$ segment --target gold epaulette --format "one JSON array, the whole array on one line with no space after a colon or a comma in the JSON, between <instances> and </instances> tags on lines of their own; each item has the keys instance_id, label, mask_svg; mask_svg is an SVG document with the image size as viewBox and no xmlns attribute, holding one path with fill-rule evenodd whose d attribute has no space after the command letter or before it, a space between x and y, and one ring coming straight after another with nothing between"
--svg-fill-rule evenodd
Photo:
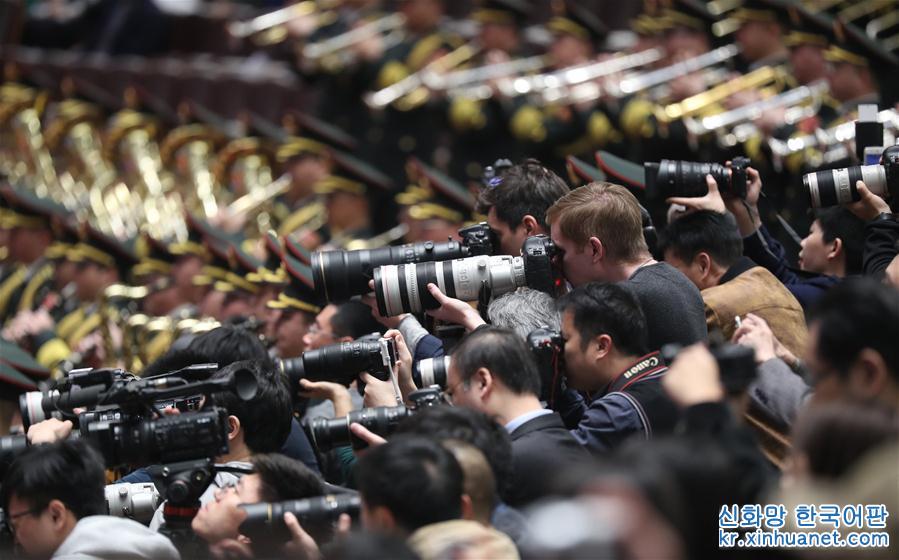
<instances>
[{"instance_id":1,"label":"gold epaulette","mask_svg":"<svg viewBox=\"0 0 899 560\"><path fill-rule=\"evenodd\" d=\"M325 214L326 210L323 203L316 201L302 207L291 214L279 225L278 232L279 236L286 236L308 225L312 220Z\"/></svg>"},{"instance_id":2,"label":"gold epaulette","mask_svg":"<svg viewBox=\"0 0 899 560\"><path fill-rule=\"evenodd\" d=\"M544 122L544 115L542 111L536 107L529 105L525 105L515 112L510 123L510 129L514 137L522 141L541 142L547 137L547 131Z\"/></svg>"}]
</instances>

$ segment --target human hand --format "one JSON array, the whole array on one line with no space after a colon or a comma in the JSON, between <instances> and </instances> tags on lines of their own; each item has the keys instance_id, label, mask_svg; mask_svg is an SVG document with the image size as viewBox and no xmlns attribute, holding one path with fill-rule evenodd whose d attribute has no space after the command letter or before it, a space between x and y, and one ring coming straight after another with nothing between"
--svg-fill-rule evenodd
<instances>
[{"instance_id":1,"label":"human hand","mask_svg":"<svg viewBox=\"0 0 899 560\"><path fill-rule=\"evenodd\" d=\"M236 539L227 538L221 540L209 545L209 551L211 556L218 560L250 559L254 558L254 554L249 544Z\"/></svg>"},{"instance_id":2,"label":"human hand","mask_svg":"<svg viewBox=\"0 0 899 560\"><path fill-rule=\"evenodd\" d=\"M285 524L291 536L290 540L282 549L286 556L315 560L321 558L321 554L318 546L314 539L303 529L295 515L290 512L284 512L283 519Z\"/></svg>"},{"instance_id":3,"label":"human hand","mask_svg":"<svg viewBox=\"0 0 899 560\"><path fill-rule=\"evenodd\" d=\"M390 338L394 340L396 346L398 362L395 365L399 385L404 399L412 392L418 389L415 385L412 376L412 371L413 357L400 331L391 329L384 334L384 338Z\"/></svg>"},{"instance_id":4,"label":"human hand","mask_svg":"<svg viewBox=\"0 0 899 560\"><path fill-rule=\"evenodd\" d=\"M299 381L300 389L299 394L304 397L311 398L323 399L332 401L338 398L344 393L349 394L349 390L344 386L334 382L322 381L314 382L307 379L302 379Z\"/></svg>"},{"instance_id":5,"label":"human hand","mask_svg":"<svg viewBox=\"0 0 899 560\"><path fill-rule=\"evenodd\" d=\"M389 329L397 329L402 320L409 314L403 314L390 317L386 317L380 314L375 296L370 294L361 296L361 301L370 307L373 318ZM370 290L374 291L374 281L370 280L368 284Z\"/></svg>"},{"instance_id":6,"label":"human hand","mask_svg":"<svg viewBox=\"0 0 899 560\"><path fill-rule=\"evenodd\" d=\"M27 433L27 437L30 444L35 445L54 443L68 438L73 428L73 423L69 420L62 421L55 418L51 418L29 426Z\"/></svg>"},{"instance_id":7,"label":"human hand","mask_svg":"<svg viewBox=\"0 0 899 560\"><path fill-rule=\"evenodd\" d=\"M398 406L397 397L392 382L379 379L366 372L360 376L365 385L363 397L363 408Z\"/></svg>"},{"instance_id":8,"label":"human hand","mask_svg":"<svg viewBox=\"0 0 899 560\"><path fill-rule=\"evenodd\" d=\"M678 406L685 408L698 404L723 400L725 394L716 360L705 346L701 344L695 344L681 350L662 379L662 385L669 396Z\"/></svg>"},{"instance_id":9,"label":"human hand","mask_svg":"<svg viewBox=\"0 0 899 560\"><path fill-rule=\"evenodd\" d=\"M479 326L486 323L476 310L467 303L457 299L449 297L442 293L435 284L428 284L427 288L429 292L440 305L437 309L427 310L427 314L440 320L450 323L462 325L469 331L473 330Z\"/></svg>"},{"instance_id":10,"label":"human hand","mask_svg":"<svg viewBox=\"0 0 899 560\"><path fill-rule=\"evenodd\" d=\"M709 211L721 214L726 213L726 206L720 192L716 180L710 175L706 175L706 182L708 189L708 193L701 197L670 197L665 201L669 204L678 204L683 206L692 211Z\"/></svg>"},{"instance_id":11,"label":"human hand","mask_svg":"<svg viewBox=\"0 0 899 560\"><path fill-rule=\"evenodd\" d=\"M358 423L350 423L350 430L353 435L365 442L371 447L384 444L388 441L384 438L372 432L362 425Z\"/></svg>"},{"instance_id":12,"label":"human hand","mask_svg":"<svg viewBox=\"0 0 899 560\"><path fill-rule=\"evenodd\" d=\"M862 181L857 181L856 186L860 198L858 201L846 204L846 208L848 209L859 218L865 221L869 221L874 219L882 213L890 213L891 209L884 199L870 191Z\"/></svg>"},{"instance_id":13,"label":"human hand","mask_svg":"<svg viewBox=\"0 0 899 560\"><path fill-rule=\"evenodd\" d=\"M797 359L776 337L765 320L753 314L746 314L740 326L735 332L731 340L734 344L740 344L755 349L756 363L762 363L773 358L779 358L788 364L796 363Z\"/></svg>"}]
</instances>

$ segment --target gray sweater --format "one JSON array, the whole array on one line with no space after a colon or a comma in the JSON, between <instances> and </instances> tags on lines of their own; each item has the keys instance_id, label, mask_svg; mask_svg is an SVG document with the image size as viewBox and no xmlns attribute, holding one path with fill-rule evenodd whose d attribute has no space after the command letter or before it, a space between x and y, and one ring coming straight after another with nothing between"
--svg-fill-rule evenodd
<instances>
[{"instance_id":1,"label":"gray sweater","mask_svg":"<svg viewBox=\"0 0 899 560\"><path fill-rule=\"evenodd\" d=\"M667 263L660 262L638 268L624 284L631 288L639 300L648 325L650 350L658 350L667 344L674 343L687 345L706 340L708 335L703 300L698 288L682 273Z\"/></svg>"},{"instance_id":2,"label":"gray sweater","mask_svg":"<svg viewBox=\"0 0 899 560\"><path fill-rule=\"evenodd\" d=\"M72 531L51 557L55 560L180 560L180 554L168 538L133 520L109 516L89 516L80 519Z\"/></svg>"}]
</instances>

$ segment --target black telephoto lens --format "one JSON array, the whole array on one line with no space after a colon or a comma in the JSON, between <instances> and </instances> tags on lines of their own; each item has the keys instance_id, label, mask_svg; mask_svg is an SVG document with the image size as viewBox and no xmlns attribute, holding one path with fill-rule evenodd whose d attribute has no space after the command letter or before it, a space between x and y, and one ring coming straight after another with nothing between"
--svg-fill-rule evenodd
<instances>
[{"instance_id":1,"label":"black telephoto lens","mask_svg":"<svg viewBox=\"0 0 899 560\"><path fill-rule=\"evenodd\" d=\"M302 526L306 527L310 524L319 524L337 521L341 514L345 513L355 516L361 508L361 497L356 493L335 494L303 499L269 503L246 504L239 506L247 512L247 516L241 525L241 532L257 534L262 531L279 531L284 529L283 517L285 513L290 512L294 514Z\"/></svg>"},{"instance_id":2,"label":"black telephoto lens","mask_svg":"<svg viewBox=\"0 0 899 560\"><path fill-rule=\"evenodd\" d=\"M315 290L320 299L331 302L348 300L353 296L369 292L368 282L373 278L373 270L381 265L414 263L447 260L465 257L469 255L468 247L457 241L449 241L437 243L431 241L369 250L316 252L312 254L311 265Z\"/></svg>"},{"instance_id":3,"label":"black telephoto lens","mask_svg":"<svg viewBox=\"0 0 899 560\"><path fill-rule=\"evenodd\" d=\"M336 447L352 445L354 449L361 449L367 445L352 434L349 427L353 423L361 424L373 433L386 437L392 432L396 425L410 414L409 410L404 406L396 407L382 407L368 408L352 412L344 417L330 419L322 417L313 418L309 426L309 432L313 444L318 451L324 452Z\"/></svg>"},{"instance_id":4,"label":"black telephoto lens","mask_svg":"<svg viewBox=\"0 0 899 560\"><path fill-rule=\"evenodd\" d=\"M708 188L705 180L706 175L712 175L721 190L726 192L730 187L730 176L726 167L716 163L704 163L662 159L659 163L644 163L646 188L651 193L656 193L660 198L676 197L700 197L708 194Z\"/></svg>"},{"instance_id":5,"label":"black telephoto lens","mask_svg":"<svg viewBox=\"0 0 899 560\"><path fill-rule=\"evenodd\" d=\"M413 364L413 381L418 388L425 388L436 385L442 389L446 389L447 377L451 359L449 355L444 357L429 358L423 359Z\"/></svg>"}]
</instances>

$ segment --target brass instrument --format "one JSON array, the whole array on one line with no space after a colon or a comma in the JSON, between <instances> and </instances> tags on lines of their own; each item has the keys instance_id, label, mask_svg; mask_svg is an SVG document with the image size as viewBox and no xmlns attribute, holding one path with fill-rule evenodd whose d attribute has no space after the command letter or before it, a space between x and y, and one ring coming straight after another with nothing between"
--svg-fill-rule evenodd
<instances>
[{"instance_id":1,"label":"brass instrument","mask_svg":"<svg viewBox=\"0 0 899 560\"><path fill-rule=\"evenodd\" d=\"M696 71L701 70L721 64L735 58L740 52L736 45L731 44L685 60L677 62L665 67L648 72L627 77L618 84L617 90L612 90L608 93L615 97L621 97L645 91Z\"/></svg>"},{"instance_id":2,"label":"brass instrument","mask_svg":"<svg viewBox=\"0 0 899 560\"><path fill-rule=\"evenodd\" d=\"M343 244L343 249L347 250L372 249L384 247L402 239L409 229L408 225L401 223L386 231L373 237L366 239L357 239L351 240Z\"/></svg>"},{"instance_id":3,"label":"brass instrument","mask_svg":"<svg viewBox=\"0 0 899 560\"><path fill-rule=\"evenodd\" d=\"M543 55L511 60L443 73L427 72L422 75L423 85L433 91L447 91L450 97L459 97L480 99L486 97L478 93L484 87L484 83L493 80L536 71L543 69L548 65L549 59Z\"/></svg>"},{"instance_id":4,"label":"brass instrument","mask_svg":"<svg viewBox=\"0 0 899 560\"><path fill-rule=\"evenodd\" d=\"M698 119L688 117L683 120L689 132L698 136L710 133L717 133L719 144L723 147L730 147L745 141L759 131L753 122L769 111L784 108L786 112L784 120L785 124L792 124L816 114L829 88L824 80L798 87L768 98L728 111Z\"/></svg>"},{"instance_id":5,"label":"brass instrument","mask_svg":"<svg viewBox=\"0 0 899 560\"><path fill-rule=\"evenodd\" d=\"M401 80L385 88L366 94L364 100L367 105L374 109L382 109L397 102L399 110L408 110L417 106L426 101L429 95L427 88L423 87L423 76L428 73L443 73L468 61L480 52L481 48L471 43L466 43L460 47L428 63L424 67Z\"/></svg>"},{"instance_id":6,"label":"brass instrument","mask_svg":"<svg viewBox=\"0 0 899 560\"><path fill-rule=\"evenodd\" d=\"M775 84L782 83L785 77L785 70L780 67L765 66L749 73L734 78L709 90L687 98L679 102L668 105L661 109L656 116L661 122L670 122L691 116L715 103L720 102L739 92L751 89L756 89Z\"/></svg>"},{"instance_id":7,"label":"brass instrument","mask_svg":"<svg viewBox=\"0 0 899 560\"><path fill-rule=\"evenodd\" d=\"M899 11L894 10L886 14L869 22L865 29L866 34L870 37L880 41L884 49L891 52L899 50L899 34L896 34L891 37L880 36L883 31L896 27L899 22Z\"/></svg>"},{"instance_id":8,"label":"brass instrument","mask_svg":"<svg viewBox=\"0 0 899 560\"><path fill-rule=\"evenodd\" d=\"M399 43L402 38L402 29L407 19L400 13L393 13L371 21L345 32L318 42L306 44L302 50L302 55L305 60L321 65L335 67L339 64L350 62L347 60L325 62L329 59L336 58L348 58L348 50L355 45L379 35L384 35L385 49Z\"/></svg>"},{"instance_id":9,"label":"brass instrument","mask_svg":"<svg viewBox=\"0 0 899 560\"><path fill-rule=\"evenodd\" d=\"M36 109L32 107L27 107L16 114L13 118L13 127L21 136L27 147L29 158L33 166L32 187L34 191L39 197L52 199L58 202L63 202L60 198L62 189L50 154L45 145L41 127L40 118Z\"/></svg>"},{"instance_id":10,"label":"brass instrument","mask_svg":"<svg viewBox=\"0 0 899 560\"><path fill-rule=\"evenodd\" d=\"M258 16L246 21L240 21L230 22L227 26L227 31L231 36L241 39L252 38L255 43L260 46L273 45L284 41L288 35L285 25L296 19L316 15L323 21L318 21L316 27L324 25L333 20L334 14L330 12L321 12L315 1L307 0Z\"/></svg>"},{"instance_id":11,"label":"brass instrument","mask_svg":"<svg viewBox=\"0 0 899 560\"><path fill-rule=\"evenodd\" d=\"M231 203L227 208L227 213L232 216L241 215L246 216L246 226L248 230L253 230L257 234L271 229L271 218L268 212L270 204L279 196L289 190L291 183L290 175L284 174L276 180L253 187L248 186L248 192ZM266 169L270 180L270 169L266 166L259 166Z\"/></svg>"},{"instance_id":12,"label":"brass instrument","mask_svg":"<svg viewBox=\"0 0 899 560\"><path fill-rule=\"evenodd\" d=\"M660 60L664 55L662 49L654 48L635 53L619 56L606 60L564 69L548 75L517 79L512 82L512 91L505 93L517 95L536 93L538 100L544 104L557 103L574 103L598 99L604 91L595 81L600 78L624 71L648 65Z\"/></svg>"}]
</instances>

